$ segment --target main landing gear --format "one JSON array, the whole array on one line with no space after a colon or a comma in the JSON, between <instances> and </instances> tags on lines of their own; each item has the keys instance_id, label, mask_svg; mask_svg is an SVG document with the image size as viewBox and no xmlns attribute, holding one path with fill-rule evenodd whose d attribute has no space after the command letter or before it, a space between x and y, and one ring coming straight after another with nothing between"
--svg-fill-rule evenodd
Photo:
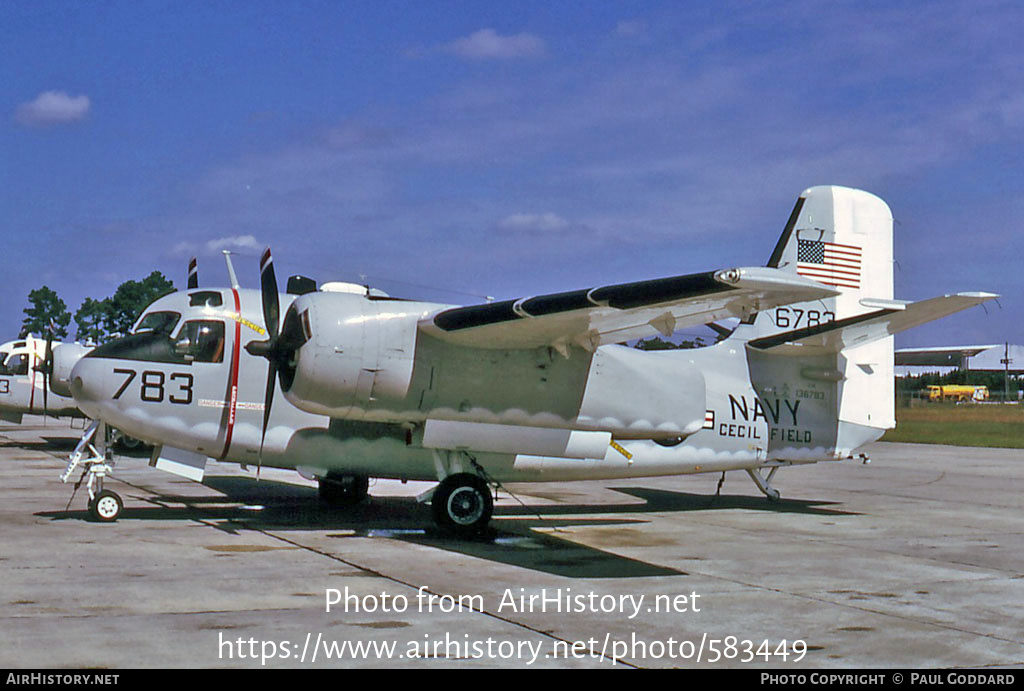
<instances>
[{"instance_id":1,"label":"main landing gear","mask_svg":"<svg viewBox=\"0 0 1024 691\"><path fill-rule=\"evenodd\" d=\"M368 496L369 478L364 475L342 474L328 473L327 476L318 478L320 498L326 503L338 507L346 507L353 506L365 500Z\"/></svg>"},{"instance_id":2,"label":"main landing gear","mask_svg":"<svg viewBox=\"0 0 1024 691\"><path fill-rule=\"evenodd\" d=\"M485 529L493 514L493 501L489 486L480 476L469 473L458 473L444 478L434 491L431 502L435 522L445 531L464 537L476 536Z\"/></svg>"},{"instance_id":3,"label":"main landing gear","mask_svg":"<svg viewBox=\"0 0 1024 691\"><path fill-rule=\"evenodd\" d=\"M75 492L86 479L89 496L88 510L93 520L101 522L113 522L119 517L123 509L123 501L117 493L103 488L104 478L112 471L114 463L112 453L107 442L107 427L100 421L94 421L85 432L69 459L67 468L60 477L61 481L66 483L79 464L83 467L82 474L75 486Z\"/></svg>"},{"instance_id":4,"label":"main landing gear","mask_svg":"<svg viewBox=\"0 0 1024 691\"><path fill-rule=\"evenodd\" d=\"M435 468L440 482L436 487L420 496L420 501L430 501L434 520L442 531L461 537L470 538L478 536L484 532L493 514L494 503L490 485L499 486L476 460L473 456L463 451L434 450Z\"/></svg>"},{"instance_id":5,"label":"main landing gear","mask_svg":"<svg viewBox=\"0 0 1024 691\"><path fill-rule=\"evenodd\" d=\"M484 533L493 514L494 501L490 485L498 486L472 456L460 451L442 451L435 454L440 483L418 497L419 501L430 503L435 522L442 531L462 538L472 538ZM364 475L331 472L324 475L317 475L319 498L325 503L335 507L351 507L365 500L368 495L369 479Z\"/></svg>"}]
</instances>

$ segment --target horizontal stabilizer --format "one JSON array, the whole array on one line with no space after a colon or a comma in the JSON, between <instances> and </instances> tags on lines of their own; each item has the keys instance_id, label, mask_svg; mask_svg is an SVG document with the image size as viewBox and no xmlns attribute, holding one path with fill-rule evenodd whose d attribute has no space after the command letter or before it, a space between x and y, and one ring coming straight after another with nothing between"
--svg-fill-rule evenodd
<instances>
[{"instance_id":1,"label":"horizontal stabilizer","mask_svg":"<svg viewBox=\"0 0 1024 691\"><path fill-rule=\"evenodd\" d=\"M846 348L867 344L998 297L994 293L972 292L948 295L911 303L894 303L890 306L878 310L816 326L786 332L750 341L747 346L781 355L810 356L840 352Z\"/></svg>"}]
</instances>

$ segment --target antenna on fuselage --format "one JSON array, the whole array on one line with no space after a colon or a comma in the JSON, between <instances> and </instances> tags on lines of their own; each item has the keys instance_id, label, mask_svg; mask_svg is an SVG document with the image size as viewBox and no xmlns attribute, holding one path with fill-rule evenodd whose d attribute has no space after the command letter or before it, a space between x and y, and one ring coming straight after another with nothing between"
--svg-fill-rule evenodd
<instances>
[{"instance_id":1,"label":"antenna on fuselage","mask_svg":"<svg viewBox=\"0 0 1024 691\"><path fill-rule=\"evenodd\" d=\"M232 289L238 289L240 286L237 279L230 256L231 252L227 250L222 250L225 257Z\"/></svg>"}]
</instances>

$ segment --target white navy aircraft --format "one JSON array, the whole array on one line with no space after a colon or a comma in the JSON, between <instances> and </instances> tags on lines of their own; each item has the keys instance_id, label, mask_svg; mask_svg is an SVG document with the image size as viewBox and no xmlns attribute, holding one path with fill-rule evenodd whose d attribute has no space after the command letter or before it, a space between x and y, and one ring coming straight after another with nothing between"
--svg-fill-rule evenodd
<instances>
[{"instance_id":1,"label":"white navy aircraft","mask_svg":"<svg viewBox=\"0 0 1024 691\"><path fill-rule=\"evenodd\" d=\"M132 335L92 350L71 371L71 390L83 411L156 446L152 464L200 480L207 459L291 469L319 481L323 498L344 503L364 499L370 477L438 481L425 496L440 527L465 536L483 531L493 512L491 488L505 482L601 479L745 471L771 500L779 496L771 481L779 467L853 458L858 449L894 426L893 334L997 297L989 293L959 293L917 302L893 300L892 214L884 201L864 191L824 185L808 189L800 197L766 266L726 269L462 307L393 298L361 286L295 280L288 293L279 294L268 249L261 261L261 290L195 288L161 298L147 307ZM636 338L732 317L741 320L731 335L713 346L691 350L643 351L620 344ZM103 521L117 518L122 502L110 491L91 492L93 513ZM86 471L98 466L102 483L103 458L97 455Z\"/></svg>"},{"instance_id":2,"label":"white navy aircraft","mask_svg":"<svg viewBox=\"0 0 1024 691\"><path fill-rule=\"evenodd\" d=\"M24 414L58 417L84 417L71 396L68 381L72 366L90 349L77 343L61 343L53 344L51 339L34 338L30 333L26 338L0 344L0 420L20 424Z\"/></svg>"}]
</instances>

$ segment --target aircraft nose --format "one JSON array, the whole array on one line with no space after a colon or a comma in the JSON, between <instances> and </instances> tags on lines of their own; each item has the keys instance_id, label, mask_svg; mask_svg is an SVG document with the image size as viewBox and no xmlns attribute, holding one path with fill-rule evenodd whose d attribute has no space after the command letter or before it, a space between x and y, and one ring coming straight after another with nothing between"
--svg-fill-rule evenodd
<instances>
[{"instance_id":1,"label":"aircraft nose","mask_svg":"<svg viewBox=\"0 0 1024 691\"><path fill-rule=\"evenodd\" d=\"M100 409L100 402L109 399L103 393L102 363L84 356L73 367L70 374L70 386L71 394L82 411L93 418L102 417Z\"/></svg>"}]
</instances>

